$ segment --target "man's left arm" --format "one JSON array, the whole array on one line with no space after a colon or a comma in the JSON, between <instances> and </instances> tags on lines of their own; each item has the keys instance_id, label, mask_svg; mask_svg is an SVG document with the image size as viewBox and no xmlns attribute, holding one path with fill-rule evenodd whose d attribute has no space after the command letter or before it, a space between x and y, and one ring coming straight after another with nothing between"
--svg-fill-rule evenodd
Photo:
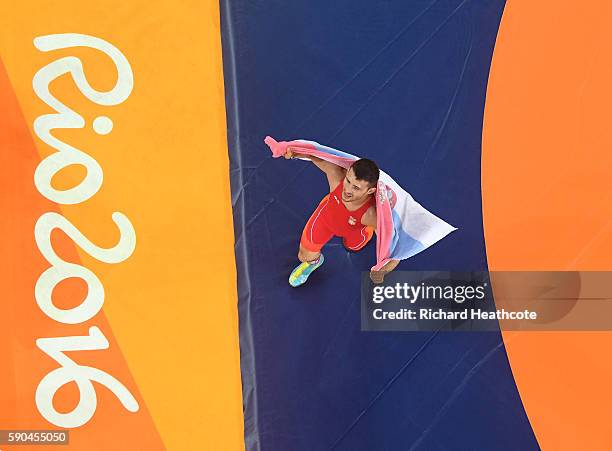
<instances>
[{"instance_id":1,"label":"man's left arm","mask_svg":"<svg viewBox=\"0 0 612 451\"><path fill-rule=\"evenodd\" d=\"M385 275L395 269L398 265L400 260L389 260L379 271L370 270L370 277L372 281L377 284L382 283L384 280ZM361 220L361 223L366 226L370 226L374 228L374 231L376 231L377 222L376 211L375 207L370 207L363 216Z\"/></svg>"}]
</instances>

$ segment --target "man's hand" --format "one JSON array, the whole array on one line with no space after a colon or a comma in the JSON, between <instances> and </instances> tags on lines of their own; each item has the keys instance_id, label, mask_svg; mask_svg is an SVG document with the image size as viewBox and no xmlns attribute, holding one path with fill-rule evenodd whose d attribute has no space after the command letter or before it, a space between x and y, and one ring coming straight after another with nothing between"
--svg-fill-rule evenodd
<instances>
[{"instance_id":1,"label":"man's hand","mask_svg":"<svg viewBox=\"0 0 612 451\"><path fill-rule=\"evenodd\" d=\"M387 272L388 271L376 271L372 270L371 272L370 270L370 279L371 279L373 283L378 284L382 283Z\"/></svg>"},{"instance_id":2,"label":"man's hand","mask_svg":"<svg viewBox=\"0 0 612 451\"><path fill-rule=\"evenodd\" d=\"M383 283L385 275L395 269L399 263L399 260L389 260L380 270L376 271L372 270L370 273L370 277L373 283L378 284Z\"/></svg>"}]
</instances>

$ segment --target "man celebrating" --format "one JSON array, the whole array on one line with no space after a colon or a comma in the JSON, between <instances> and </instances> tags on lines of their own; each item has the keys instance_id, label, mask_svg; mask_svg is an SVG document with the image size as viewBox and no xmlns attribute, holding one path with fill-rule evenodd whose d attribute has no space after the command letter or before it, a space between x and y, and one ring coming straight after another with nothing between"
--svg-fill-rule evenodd
<instances>
[{"instance_id":1,"label":"man celebrating","mask_svg":"<svg viewBox=\"0 0 612 451\"><path fill-rule=\"evenodd\" d=\"M298 154L290 145L284 155L286 159L301 158L310 160L326 174L331 193L324 197L309 219L302 233L298 256L301 263L293 270L289 278L290 285L296 287L305 283L312 272L324 263L324 257L320 249L334 236L342 237L344 247L349 251L356 252L360 250L370 241L376 228L377 218L375 201L374 197L379 176L379 167L370 159L358 159L347 169L311 155ZM370 276L373 282L382 283L385 273L394 269L400 260L391 260L379 271L371 271Z\"/></svg>"}]
</instances>

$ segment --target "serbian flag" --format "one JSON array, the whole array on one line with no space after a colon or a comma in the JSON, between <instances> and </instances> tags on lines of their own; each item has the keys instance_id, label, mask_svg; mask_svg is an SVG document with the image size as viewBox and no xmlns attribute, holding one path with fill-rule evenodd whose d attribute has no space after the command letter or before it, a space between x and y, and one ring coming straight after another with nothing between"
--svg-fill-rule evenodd
<instances>
[{"instance_id":1,"label":"serbian flag","mask_svg":"<svg viewBox=\"0 0 612 451\"><path fill-rule=\"evenodd\" d=\"M457 229L432 213L415 201L412 196L401 187L387 174L381 170L376 195L377 223L377 238L376 249L377 261L371 270L379 270L390 260L402 260L413 256L429 247ZM283 141L279 142L268 135L264 141L269 147L274 158L278 158L284 155L290 145L298 153L306 155L312 155L347 169L360 157L311 141L305 140Z\"/></svg>"}]
</instances>

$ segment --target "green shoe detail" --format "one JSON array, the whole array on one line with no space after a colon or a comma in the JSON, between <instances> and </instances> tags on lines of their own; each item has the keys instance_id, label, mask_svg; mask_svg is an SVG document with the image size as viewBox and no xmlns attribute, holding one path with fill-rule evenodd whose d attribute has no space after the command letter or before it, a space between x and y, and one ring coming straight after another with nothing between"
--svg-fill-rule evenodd
<instances>
[{"instance_id":1,"label":"green shoe detail","mask_svg":"<svg viewBox=\"0 0 612 451\"><path fill-rule=\"evenodd\" d=\"M305 283L312 272L322 265L324 261L323 253L322 255L321 253L318 263L314 264L311 264L307 262L304 262L297 266L292 272L289 277L289 284L293 287L297 287Z\"/></svg>"}]
</instances>

